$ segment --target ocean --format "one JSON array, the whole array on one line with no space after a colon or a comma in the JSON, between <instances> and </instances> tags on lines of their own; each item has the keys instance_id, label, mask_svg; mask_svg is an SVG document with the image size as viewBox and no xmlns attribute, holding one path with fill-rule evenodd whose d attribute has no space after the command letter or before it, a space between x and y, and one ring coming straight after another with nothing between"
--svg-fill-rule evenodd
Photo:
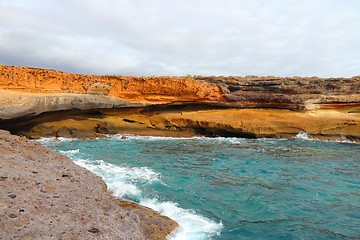
<instances>
[{"instance_id":1,"label":"ocean","mask_svg":"<svg viewBox=\"0 0 360 240\"><path fill-rule=\"evenodd\" d=\"M294 139L251 139L229 138L179 138L149 137L114 135L104 139L89 140L63 139L57 142L52 139L41 139L41 143L71 158L77 164L86 168L102 178L116 197L132 200L156 210L178 222L180 226L169 238L175 240L190 240L211 239L218 240L245 239L360 239L360 144L345 142L330 142L309 140L304 132Z\"/></svg>"}]
</instances>

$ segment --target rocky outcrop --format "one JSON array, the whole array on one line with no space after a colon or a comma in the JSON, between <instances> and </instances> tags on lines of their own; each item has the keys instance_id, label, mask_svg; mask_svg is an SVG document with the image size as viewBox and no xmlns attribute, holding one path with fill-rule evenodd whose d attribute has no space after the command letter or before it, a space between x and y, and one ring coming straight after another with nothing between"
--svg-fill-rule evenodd
<instances>
[{"instance_id":1,"label":"rocky outcrop","mask_svg":"<svg viewBox=\"0 0 360 240\"><path fill-rule=\"evenodd\" d=\"M12 122L7 128L12 128L16 134L24 135L30 138L37 138L44 136L70 137L84 139L91 139L97 137L104 137L103 133L116 134L129 134L178 137L205 136L213 137L217 136L253 138L293 138L300 132L307 132L311 138L326 140L341 140L360 141L360 114L344 112L337 110L296 111L281 109L214 109L190 110L176 109L172 106L172 110L166 110L155 112L148 112L146 108L107 110L98 110L89 117L89 113L80 112L76 113L71 112L71 116L61 119L58 113L50 113L34 119L28 126L23 125L24 122ZM68 115L64 111L61 115Z\"/></svg>"},{"instance_id":2,"label":"rocky outcrop","mask_svg":"<svg viewBox=\"0 0 360 240\"><path fill-rule=\"evenodd\" d=\"M54 136L90 139L116 133L163 136L188 137L197 135L256 138L263 137L290 138L301 132L305 132L315 139L360 141L360 77L323 79L315 77L309 78L294 77L290 78L266 77L206 77L200 76L166 77L101 76L72 74L51 70L0 65L0 129L6 129L16 134L34 138ZM0 130L0 228L1 236L8 239L115 239L161 239L178 226L175 222L150 210L129 202L117 201L106 191L106 187L100 178L77 166L70 160L22 137L14 137Z\"/></svg>"},{"instance_id":3,"label":"rocky outcrop","mask_svg":"<svg viewBox=\"0 0 360 240\"><path fill-rule=\"evenodd\" d=\"M105 183L98 177L87 170L76 165L69 159L46 148L36 142L12 135L0 129L0 238L5 239L118 239L163 239L178 226L174 221L153 211L130 202L115 200L107 190Z\"/></svg>"},{"instance_id":4,"label":"rocky outcrop","mask_svg":"<svg viewBox=\"0 0 360 240\"><path fill-rule=\"evenodd\" d=\"M312 77L308 78L304 77L291 77L281 78L272 76L264 77L253 76L241 77L237 76L221 77L211 77L195 76L194 79L216 84L221 87L228 102L232 103L231 106L252 107L259 108L263 107L270 108L297 109L336 108L339 104L339 107L359 105L360 101L360 76L349 78L324 78Z\"/></svg>"},{"instance_id":5,"label":"rocky outcrop","mask_svg":"<svg viewBox=\"0 0 360 240\"><path fill-rule=\"evenodd\" d=\"M113 97L127 101L136 102L157 102L161 103L180 102L214 102L218 101L223 97L223 93L218 85L191 79L187 77L142 77L120 76L102 76L73 74L52 70L39 69L13 66L0 66L0 88L7 89L30 92L45 93L75 93L97 95L103 95Z\"/></svg>"},{"instance_id":6,"label":"rocky outcrop","mask_svg":"<svg viewBox=\"0 0 360 240\"><path fill-rule=\"evenodd\" d=\"M249 76L245 77L232 76L226 77L210 77L198 76L176 77L143 77L121 76L103 76L72 74L51 70L12 66L0 66L0 90L16 91L18 104L9 101L15 97L11 96L5 100L3 96L0 99L1 105L6 106L0 113L0 118L12 118L28 114L37 114L44 112L71 109L115 108L156 104L185 103L211 103L222 106L242 108L265 108L302 109L333 108L360 105L360 76L349 78L328 78L324 79L316 77L307 78L297 77L286 78ZM0 93L5 96L12 94L8 91ZM10 110L21 108L18 113Z\"/></svg>"},{"instance_id":7,"label":"rocky outcrop","mask_svg":"<svg viewBox=\"0 0 360 240\"><path fill-rule=\"evenodd\" d=\"M34 93L4 90L0 90L0 119L11 119L19 117L25 117L36 116L44 112L50 112L74 109L85 109L108 108L116 108L140 106L145 106L141 103L132 103L116 98L107 96L86 94L60 93Z\"/></svg>"},{"instance_id":8,"label":"rocky outcrop","mask_svg":"<svg viewBox=\"0 0 360 240\"><path fill-rule=\"evenodd\" d=\"M305 131L318 138L327 139L359 139L360 89L360 77L346 78L329 78L325 79L314 77L309 78L295 77L288 78L248 76L210 77L198 76L172 77L101 76L73 74L50 70L21 67L0 66L0 128L8 129L15 133L35 138L42 136L68 136L82 138L92 138L119 132L152 135L188 136L197 134L211 136L268 137L294 136L300 131Z\"/></svg>"},{"instance_id":9,"label":"rocky outcrop","mask_svg":"<svg viewBox=\"0 0 360 240\"><path fill-rule=\"evenodd\" d=\"M0 119L9 119L19 117L37 115L44 112L74 109L115 108L141 106L152 104L158 104L178 102L217 102L223 98L223 94L219 86L203 81L198 81L185 77L138 77L116 76L103 76L72 74L50 70L11 66L0 66Z\"/></svg>"}]
</instances>

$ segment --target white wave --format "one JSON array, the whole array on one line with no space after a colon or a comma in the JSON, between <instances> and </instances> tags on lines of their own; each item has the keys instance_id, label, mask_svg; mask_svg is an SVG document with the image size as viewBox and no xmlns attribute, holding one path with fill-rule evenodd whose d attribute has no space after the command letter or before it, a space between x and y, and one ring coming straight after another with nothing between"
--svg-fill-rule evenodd
<instances>
[{"instance_id":1,"label":"white wave","mask_svg":"<svg viewBox=\"0 0 360 240\"><path fill-rule=\"evenodd\" d=\"M71 150L59 150L60 153L66 155L72 155L78 153L79 153L79 149L75 149Z\"/></svg>"},{"instance_id":2,"label":"white wave","mask_svg":"<svg viewBox=\"0 0 360 240\"><path fill-rule=\"evenodd\" d=\"M47 137L49 138L42 137L42 138L35 140L35 141L39 142L44 145L47 143L53 142L56 141L56 137Z\"/></svg>"},{"instance_id":3,"label":"white wave","mask_svg":"<svg viewBox=\"0 0 360 240\"><path fill-rule=\"evenodd\" d=\"M140 199L142 191L134 183L142 183L149 184L155 182L160 182L160 174L153 171L153 170L143 167L139 168L135 167L123 167L117 166L100 161L99 160L100 164L91 170L96 174L102 177L107 184L109 189L113 192L115 196L121 198L127 196L135 197Z\"/></svg>"},{"instance_id":4,"label":"white wave","mask_svg":"<svg viewBox=\"0 0 360 240\"><path fill-rule=\"evenodd\" d=\"M155 199L146 199L142 198L142 191L137 187L137 183L142 183L149 184L155 182L161 182L161 175L151 169L144 167L133 167L119 166L99 160L95 161L87 160L85 155L80 152L78 148L73 150L59 151L63 154L73 159L75 163L89 170L95 174L103 178L108 187L109 190L111 190L115 197L121 198L128 197L134 198L139 200L140 204L153 209L159 212L163 215L167 216L174 220L179 224L179 228L170 235L168 239L171 240L185 240L189 239L194 240L203 240L208 239L215 235L219 235L223 226L222 223L217 223L211 220L197 214L192 210L184 209L180 207L175 203L169 201L167 202L162 202Z\"/></svg>"},{"instance_id":5,"label":"white wave","mask_svg":"<svg viewBox=\"0 0 360 240\"><path fill-rule=\"evenodd\" d=\"M116 135L111 135L109 138L116 140L146 140L150 141L163 140L194 140L203 141L222 144L222 143L233 144L240 144L245 143L250 140L248 138L228 137L207 137L203 136L185 137L172 137L150 136L144 136L125 134L114 134ZM277 139L271 138L259 138L255 139L251 139L254 140L262 141L279 140L288 140L285 138L281 138Z\"/></svg>"},{"instance_id":6,"label":"white wave","mask_svg":"<svg viewBox=\"0 0 360 240\"><path fill-rule=\"evenodd\" d=\"M217 137L219 138L214 138L215 140L231 144L237 144L242 143L248 139L240 138L230 137L232 138Z\"/></svg>"},{"instance_id":7,"label":"white wave","mask_svg":"<svg viewBox=\"0 0 360 240\"><path fill-rule=\"evenodd\" d=\"M308 140L309 140L309 135L304 131L300 131L296 136L295 138L299 139Z\"/></svg>"},{"instance_id":8,"label":"white wave","mask_svg":"<svg viewBox=\"0 0 360 240\"><path fill-rule=\"evenodd\" d=\"M165 141L174 140L176 141L181 140L188 140L209 141L215 143L221 143L238 144L243 142L247 140L246 139L233 137L233 138L222 137L218 137L212 138L202 136L186 137L171 137L151 136L144 136L120 134L117 134L110 137L111 138L117 140L139 140L152 141L156 141L167 140Z\"/></svg>"},{"instance_id":9,"label":"white wave","mask_svg":"<svg viewBox=\"0 0 360 240\"><path fill-rule=\"evenodd\" d=\"M49 143L56 142L68 142L78 140L77 138L72 138L56 137L48 137L46 138L44 137L36 140L35 141L39 142L44 145L45 145Z\"/></svg>"},{"instance_id":10,"label":"white wave","mask_svg":"<svg viewBox=\"0 0 360 240\"><path fill-rule=\"evenodd\" d=\"M341 140L322 140L326 142L330 142L345 143L356 144L360 144L360 142L356 142L355 140L345 139Z\"/></svg>"},{"instance_id":11,"label":"white wave","mask_svg":"<svg viewBox=\"0 0 360 240\"><path fill-rule=\"evenodd\" d=\"M73 159L77 158L80 152L79 149L73 149L71 150L59 150L59 154L60 153L72 159Z\"/></svg>"},{"instance_id":12,"label":"white wave","mask_svg":"<svg viewBox=\"0 0 360 240\"><path fill-rule=\"evenodd\" d=\"M79 140L78 138L71 138L57 137L56 139L61 142L68 142L72 141Z\"/></svg>"},{"instance_id":13,"label":"white wave","mask_svg":"<svg viewBox=\"0 0 360 240\"><path fill-rule=\"evenodd\" d=\"M223 227L222 223L217 223L211 220L196 214L193 210L189 210L178 207L177 203L169 202L160 202L155 199L144 199L140 201L140 204L153 209L159 212L163 215L167 216L174 220L179 224L179 228L168 237L169 240L196 240L209 239L215 235L220 235L222 227Z\"/></svg>"},{"instance_id":14,"label":"white wave","mask_svg":"<svg viewBox=\"0 0 360 240\"><path fill-rule=\"evenodd\" d=\"M107 178L120 178L125 180L136 181L144 181L148 183L151 183L159 181L161 176L160 173L158 173L146 167L130 167L118 166L113 164L107 163L101 160L97 161L98 164L97 167Z\"/></svg>"},{"instance_id":15,"label":"white wave","mask_svg":"<svg viewBox=\"0 0 360 240\"><path fill-rule=\"evenodd\" d=\"M154 182L160 182L161 175L151 169L144 167L131 167L119 166L109 163L107 163L102 160L91 161L84 158L84 155L79 152L79 149L73 149L75 150L58 151L61 153L71 158L78 165L85 168L99 176L103 178L106 183L108 187L113 193L117 197L121 198L125 196L129 196L133 197L140 198L141 194L141 190L132 183L141 183L150 184Z\"/></svg>"},{"instance_id":16,"label":"white wave","mask_svg":"<svg viewBox=\"0 0 360 240\"><path fill-rule=\"evenodd\" d=\"M128 184L123 182L119 182L115 181L116 182L107 182L108 186L108 187L112 192L114 195L115 196L121 198L125 196L130 196L137 197L141 195L142 191L133 184Z\"/></svg>"},{"instance_id":17,"label":"white wave","mask_svg":"<svg viewBox=\"0 0 360 240\"><path fill-rule=\"evenodd\" d=\"M103 161L97 161L98 164L81 158L73 158L75 163L82 167L87 169L97 175L103 178L108 188L116 197L121 198L126 197L124 196L140 198L142 192L136 185L131 183L133 179L140 179L136 176L132 176L132 168L128 168L124 167L116 166L112 164L106 163ZM145 179L151 179L151 181L156 181L148 176L144 176Z\"/></svg>"},{"instance_id":18,"label":"white wave","mask_svg":"<svg viewBox=\"0 0 360 240\"><path fill-rule=\"evenodd\" d=\"M171 137L153 136L145 136L126 134L116 134L109 137L116 140L133 140L131 139L139 140L150 140L148 141L157 140L178 140L191 139L198 138L196 137L190 137L192 138L184 137Z\"/></svg>"},{"instance_id":19,"label":"white wave","mask_svg":"<svg viewBox=\"0 0 360 240\"><path fill-rule=\"evenodd\" d=\"M80 153L79 149L75 149L71 150L59 150L60 153L69 157L73 159L75 163L89 169L89 170L98 172L102 174L107 177L121 177L128 180L133 181L145 181L149 183L154 183L152 182L160 181L161 174L156 172L149 168L145 167L130 167L120 166L109 163L102 160L91 161L83 158L83 154Z\"/></svg>"}]
</instances>

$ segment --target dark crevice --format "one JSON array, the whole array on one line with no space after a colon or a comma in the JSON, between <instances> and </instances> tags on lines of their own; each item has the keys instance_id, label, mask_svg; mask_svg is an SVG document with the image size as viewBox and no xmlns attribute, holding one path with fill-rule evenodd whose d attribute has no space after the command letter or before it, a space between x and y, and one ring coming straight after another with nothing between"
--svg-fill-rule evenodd
<instances>
[{"instance_id":1,"label":"dark crevice","mask_svg":"<svg viewBox=\"0 0 360 240\"><path fill-rule=\"evenodd\" d=\"M159 113L163 113L181 111L197 111L201 110L222 109L227 109L232 107L226 105L226 104L222 105L209 103L191 103L187 104L175 103L176 104L171 104L153 105L145 107L139 112L143 114Z\"/></svg>"},{"instance_id":2,"label":"dark crevice","mask_svg":"<svg viewBox=\"0 0 360 240\"><path fill-rule=\"evenodd\" d=\"M107 113L114 114L122 112L128 112L135 111L141 114L149 115L170 112L193 111L217 109L231 108L228 106L217 106L210 103L201 104L197 104L191 103L189 104L179 103L177 104L173 104L155 105L144 107L131 108L107 109L98 109L84 110L76 109L57 111L42 113L38 115L29 115L21 117L10 119L4 120L0 120L0 129L8 130L13 134L21 135L22 132L28 131L37 126L48 122L65 120L70 119L80 120L90 118L94 118L99 119L99 121L105 117ZM136 122L133 120L124 118L124 121L131 123Z\"/></svg>"},{"instance_id":3,"label":"dark crevice","mask_svg":"<svg viewBox=\"0 0 360 240\"><path fill-rule=\"evenodd\" d=\"M36 116L30 115L25 116L11 119L4 120L0 120L0 129L8 130L13 134L19 134L20 132L29 130L35 126L47 122L69 119L77 118L78 119L90 117L96 117L100 119L103 116L101 111L99 109L85 110L74 109L70 110L66 110L50 112L42 113Z\"/></svg>"},{"instance_id":4,"label":"dark crevice","mask_svg":"<svg viewBox=\"0 0 360 240\"><path fill-rule=\"evenodd\" d=\"M195 132L199 135L205 136L208 137L229 137L246 138L255 139L257 138L255 134L253 133L242 132L236 131L231 131L223 129L217 128L204 128L196 127L198 128L194 128Z\"/></svg>"}]
</instances>

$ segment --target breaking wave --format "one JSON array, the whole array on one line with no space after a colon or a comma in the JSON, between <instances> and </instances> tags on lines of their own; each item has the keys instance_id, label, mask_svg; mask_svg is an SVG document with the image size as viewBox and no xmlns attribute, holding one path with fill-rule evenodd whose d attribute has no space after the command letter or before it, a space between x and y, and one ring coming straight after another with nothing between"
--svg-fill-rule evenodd
<instances>
[{"instance_id":1,"label":"breaking wave","mask_svg":"<svg viewBox=\"0 0 360 240\"><path fill-rule=\"evenodd\" d=\"M71 150L60 150L59 152L71 158L77 164L89 170L102 178L106 183L109 189L116 197L121 198L129 197L138 201L142 205L153 209L159 212L163 215L167 216L174 220L179 224L179 228L172 233L168 238L172 240L187 240L185 239L197 240L208 239L215 235L219 235L223 226L222 223L217 223L198 214L193 210L189 209L184 209L178 206L178 204L170 201L159 201L158 199L154 198L149 199L142 196L142 192L139 186L137 185L158 183L163 184L161 181L161 174L156 172L149 168L145 167L134 167L120 166L105 162L102 160L87 160L85 154L80 153L79 149L75 149Z\"/></svg>"}]
</instances>

